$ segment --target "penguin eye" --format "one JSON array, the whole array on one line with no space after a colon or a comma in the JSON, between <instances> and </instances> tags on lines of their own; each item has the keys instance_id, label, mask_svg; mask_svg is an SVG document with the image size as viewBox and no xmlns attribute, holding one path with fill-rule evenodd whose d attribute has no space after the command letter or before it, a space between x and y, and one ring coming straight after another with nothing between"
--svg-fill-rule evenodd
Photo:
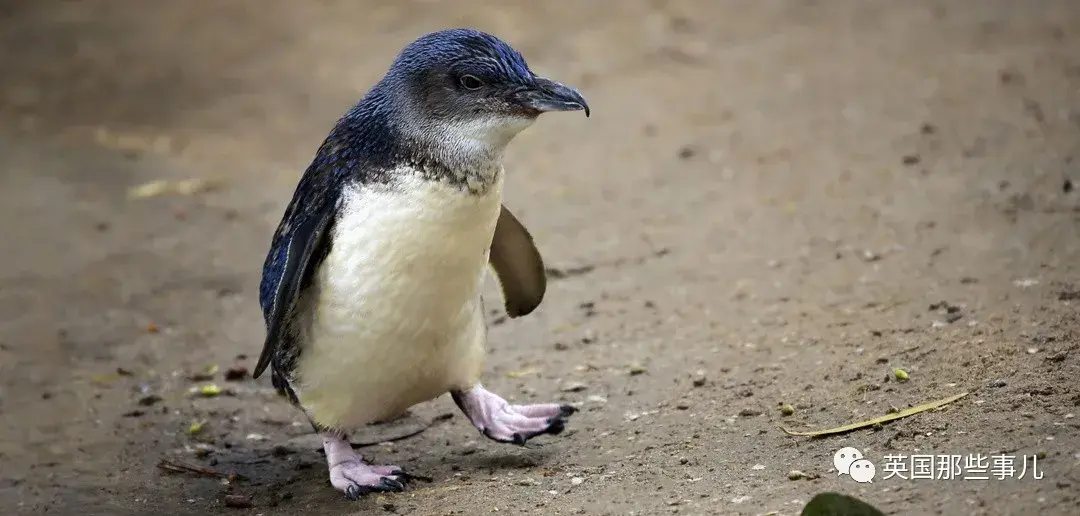
<instances>
[{"instance_id":1,"label":"penguin eye","mask_svg":"<svg viewBox=\"0 0 1080 516\"><path fill-rule=\"evenodd\" d=\"M477 90L483 86L483 82L475 76L471 75L463 75L460 79L460 83L465 89L470 90Z\"/></svg>"}]
</instances>

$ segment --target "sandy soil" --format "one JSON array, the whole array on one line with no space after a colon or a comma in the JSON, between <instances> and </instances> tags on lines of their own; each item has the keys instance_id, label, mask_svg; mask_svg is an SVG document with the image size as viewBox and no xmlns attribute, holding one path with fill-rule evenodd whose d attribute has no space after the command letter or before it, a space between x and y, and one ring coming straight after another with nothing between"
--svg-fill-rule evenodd
<instances>
[{"instance_id":1,"label":"sandy soil","mask_svg":"<svg viewBox=\"0 0 1080 516\"><path fill-rule=\"evenodd\" d=\"M1080 5L1073 1L678 1L574 2L548 12L533 3L320 1L146 2L6 1L0 9L0 168L0 221L0 506L5 514L221 514L794 514L816 492L832 490L860 496L892 514L1077 514L1080 507L1080 320L1080 199L1072 187L1080 178ZM333 490L304 420L260 380L224 381L223 373L235 364L251 367L264 338L256 297L259 268L271 232L304 166L334 120L378 78L401 46L424 31L475 25L515 43L536 70L582 88L595 116L549 116L517 141L508 156L508 203L531 228L549 264L564 271L535 315L509 323L493 312L488 386L519 401L560 399L582 405L565 435L518 448L485 441L445 398L417 407L403 420L358 432L356 440L379 443L435 422L421 434L365 450L377 461L401 464L433 478L403 493L349 502ZM1001 455L1035 457L1042 476L997 480L882 478L885 454ZM814 440L781 432L837 426L963 392L971 394L945 408L853 433ZM216 179L218 190L129 200L127 189L151 180ZM833 453L854 446L878 465L878 479L863 485L833 470ZM231 481L159 470L163 457L245 477ZM227 390L218 397L192 397L188 389L212 383ZM252 509L227 508L226 501L251 498ZM221 370L201 381L197 375L213 364ZM895 381L893 368L906 370L908 382Z\"/></svg>"}]
</instances>

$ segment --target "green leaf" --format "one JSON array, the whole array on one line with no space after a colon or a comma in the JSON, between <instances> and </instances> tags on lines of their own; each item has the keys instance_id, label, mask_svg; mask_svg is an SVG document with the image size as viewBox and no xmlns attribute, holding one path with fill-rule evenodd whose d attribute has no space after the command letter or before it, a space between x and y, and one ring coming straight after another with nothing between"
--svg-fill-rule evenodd
<instances>
[{"instance_id":1,"label":"green leaf","mask_svg":"<svg viewBox=\"0 0 1080 516\"><path fill-rule=\"evenodd\" d=\"M826 491L813 497L801 512L801 516L884 516L883 512L860 500L846 495Z\"/></svg>"}]
</instances>

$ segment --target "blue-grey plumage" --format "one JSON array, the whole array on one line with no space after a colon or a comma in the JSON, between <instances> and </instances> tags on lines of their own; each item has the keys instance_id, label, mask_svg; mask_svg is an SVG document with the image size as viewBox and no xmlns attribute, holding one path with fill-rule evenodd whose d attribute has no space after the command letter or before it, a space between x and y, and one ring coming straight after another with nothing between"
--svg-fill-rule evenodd
<instances>
[{"instance_id":1,"label":"blue-grey plumage","mask_svg":"<svg viewBox=\"0 0 1080 516\"><path fill-rule=\"evenodd\" d=\"M332 484L352 498L371 491L400 490L406 477L396 467L367 465L347 444L343 433L366 423L391 417L415 404L448 392L477 428L491 439L521 444L535 435L559 433L572 408L555 404L514 406L479 385L486 333L479 290L486 264L491 266L499 280L509 316L530 314L541 302L547 285L541 258L526 228L500 203L503 182L502 153L512 138L546 111L590 110L577 90L534 74L518 52L497 37L467 28L425 34L404 48L381 81L339 120L304 173L278 227L265 261L259 295L268 331L255 373L256 377L269 367L274 385L305 412L324 439Z\"/></svg>"}]
</instances>

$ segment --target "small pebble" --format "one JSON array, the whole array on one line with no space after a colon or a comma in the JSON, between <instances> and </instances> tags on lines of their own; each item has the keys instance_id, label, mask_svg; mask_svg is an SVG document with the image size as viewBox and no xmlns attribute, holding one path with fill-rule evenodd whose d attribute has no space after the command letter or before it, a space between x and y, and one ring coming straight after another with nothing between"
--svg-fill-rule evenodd
<instances>
[{"instance_id":1,"label":"small pebble","mask_svg":"<svg viewBox=\"0 0 1080 516\"><path fill-rule=\"evenodd\" d=\"M1026 278L1024 279L1020 279L1013 282L1014 285L1021 288L1028 288L1039 284L1039 280L1031 278Z\"/></svg>"},{"instance_id":2,"label":"small pebble","mask_svg":"<svg viewBox=\"0 0 1080 516\"><path fill-rule=\"evenodd\" d=\"M231 508L249 508L253 507L253 503L251 497L237 494L224 495L223 501L225 506Z\"/></svg>"},{"instance_id":3,"label":"small pebble","mask_svg":"<svg viewBox=\"0 0 1080 516\"><path fill-rule=\"evenodd\" d=\"M582 382L572 381L564 383L560 390L563 392L579 392L584 391L588 386Z\"/></svg>"},{"instance_id":4,"label":"small pebble","mask_svg":"<svg viewBox=\"0 0 1080 516\"><path fill-rule=\"evenodd\" d=\"M895 368L893 372L896 380L901 382L908 381L909 377L908 373L904 370L900 368Z\"/></svg>"},{"instance_id":5,"label":"small pebble","mask_svg":"<svg viewBox=\"0 0 1080 516\"><path fill-rule=\"evenodd\" d=\"M631 376L634 376L646 373L648 370L644 365L634 363L630 365L628 372Z\"/></svg>"},{"instance_id":6,"label":"small pebble","mask_svg":"<svg viewBox=\"0 0 1080 516\"><path fill-rule=\"evenodd\" d=\"M789 416L795 414L795 408L790 404L784 404L780 405L779 409L780 413L784 416Z\"/></svg>"},{"instance_id":7,"label":"small pebble","mask_svg":"<svg viewBox=\"0 0 1080 516\"><path fill-rule=\"evenodd\" d=\"M137 404L144 406L150 406L155 404L163 400L161 396L151 394L151 395L144 396L138 399Z\"/></svg>"},{"instance_id":8,"label":"small pebble","mask_svg":"<svg viewBox=\"0 0 1080 516\"><path fill-rule=\"evenodd\" d=\"M282 458L293 454L295 451L284 445L274 445L270 453L275 457Z\"/></svg>"},{"instance_id":9,"label":"small pebble","mask_svg":"<svg viewBox=\"0 0 1080 516\"><path fill-rule=\"evenodd\" d=\"M788 479L793 481L798 480L805 478L807 475L803 472L799 470L792 470L787 474Z\"/></svg>"},{"instance_id":10,"label":"small pebble","mask_svg":"<svg viewBox=\"0 0 1080 516\"><path fill-rule=\"evenodd\" d=\"M587 401L595 403L602 404L607 403L608 400L605 397L597 395L591 395L586 398Z\"/></svg>"},{"instance_id":11,"label":"small pebble","mask_svg":"<svg viewBox=\"0 0 1080 516\"><path fill-rule=\"evenodd\" d=\"M992 381L988 384L989 387L998 388L1004 387L1007 385L1005 381L1001 379L997 379Z\"/></svg>"},{"instance_id":12,"label":"small pebble","mask_svg":"<svg viewBox=\"0 0 1080 516\"><path fill-rule=\"evenodd\" d=\"M680 410L686 410L690 408L691 406L689 402L685 400L679 400L676 404L676 408Z\"/></svg>"},{"instance_id":13,"label":"small pebble","mask_svg":"<svg viewBox=\"0 0 1080 516\"><path fill-rule=\"evenodd\" d=\"M227 369L224 375L224 379L227 381L240 381L245 379L249 373L247 368L243 366L237 365Z\"/></svg>"},{"instance_id":14,"label":"small pebble","mask_svg":"<svg viewBox=\"0 0 1080 516\"><path fill-rule=\"evenodd\" d=\"M695 387L702 387L706 385L707 379L706 375L704 371L698 371L692 381L692 385Z\"/></svg>"},{"instance_id":15,"label":"small pebble","mask_svg":"<svg viewBox=\"0 0 1080 516\"><path fill-rule=\"evenodd\" d=\"M581 485L584 481L584 479L580 477L574 477L572 478L571 479L571 483L574 487L575 486Z\"/></svg>"},{"instance_id":16,"label":"small pebble","mask_svg":"<svg viewBox=\"0 0 1080 516\"><path fill-rule=\"evenodd\" d=\"M760 415L762 411L752 408L743 408L738 414L739 416L746 417L750 417Z\"/></svg>"},{"instance_id":17,"label":"small pebble","mask_svg":"<svg viewBox=\"0 0 1080 516\"><path fill-rule=\"evenodd\" d=\"M207 457L214 453L216 450L213 446L205 443L196 443L194 446L194 453L196 457L203 458Z\"/></svg>"},{"instance_id":18,"label":"small pebble","mask_svg":"<svg viewBox=\"0 0 1080 516\"><path fill-rule=\"evenodd\" d=\"M219 370L218 366L214 365L211 365L206 367L203 371L192 373L188 375L188 380L195 382L204 382L212 380Z\"/></svg>"}]
</instances>

